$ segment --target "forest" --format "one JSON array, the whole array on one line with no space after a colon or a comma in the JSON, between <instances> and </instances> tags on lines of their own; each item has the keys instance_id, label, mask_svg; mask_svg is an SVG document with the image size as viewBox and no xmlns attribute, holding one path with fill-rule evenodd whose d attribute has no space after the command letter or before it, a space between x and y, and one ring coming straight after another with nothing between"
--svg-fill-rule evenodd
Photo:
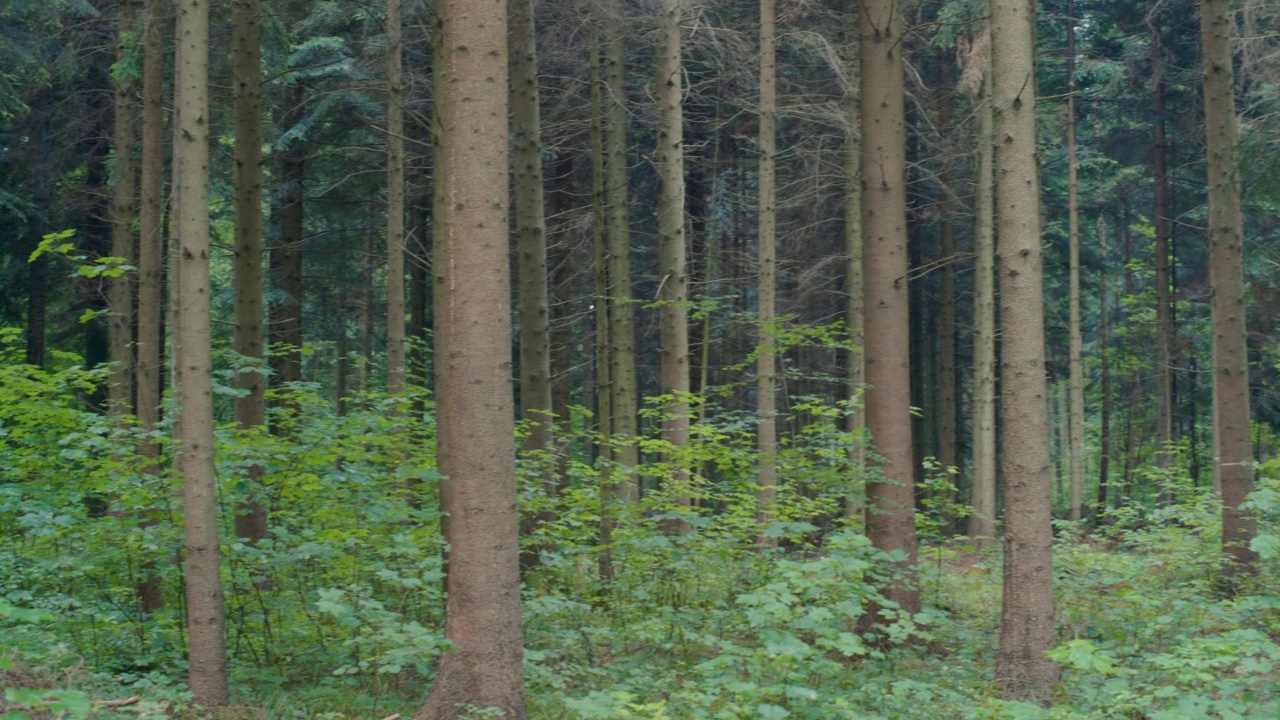
<instances>
[{"instance_id":1,"label":"forest","mask_svg":"<svg viewBox=\"0 0 1280 720\"><path fill-rule=\"evenodd\" d=\"M1249 0L2 0L0 29L0 720L219 718L223 720L613 720L1278 719L1280 711L1280 1Z\"/></svg>"}]
</instances>

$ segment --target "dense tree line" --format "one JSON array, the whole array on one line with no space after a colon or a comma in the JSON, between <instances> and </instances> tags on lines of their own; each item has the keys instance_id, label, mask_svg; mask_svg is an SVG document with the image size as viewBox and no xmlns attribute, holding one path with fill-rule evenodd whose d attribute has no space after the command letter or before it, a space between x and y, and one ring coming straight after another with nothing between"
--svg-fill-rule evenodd
<instances>
[{"instance_id":1,"label":"dense tree line","mask_svg":"<svg viewBox=\"0 0 1280 720\"><path fill-rule=\"evenodd\" d=\"M1074 536L1199 499L1220 504L1215 586L1224 596L1247 595L1259 580L1259 504L1246 501L1280 434L1278 214L1273 162L1277 9L1264 0L1187 3L762 0L756 5L698 0L325 3L12 0L0 8L0 311L6 361L31 376L88 369L74 391L79 421L99 413L115 484L78 486L67 496L119 524L128 541L126 586L139 624L177 611L194 702L210 708L230 703L228 618L256 601L265 627L292 584L274 553L314 530L302 486L327 473L380 479L378 526L441 554L443 649L418 719L462 717L480 707L526 718L520 584L554 598L589 574L589 606L606 613L620 602L638 532L664 547L691 548L728 527L746 555L784 559L853 532L881 553L853 626L867 647L899 645L922 616L922 547L1003 553L1003 609L996 677L1004 699L1049 705L1061 668L1055 624L1055 520ZM40 483L11 440L8 485ZM0 429L25 428L16 404Z\"/></svg>"}]
</instances>

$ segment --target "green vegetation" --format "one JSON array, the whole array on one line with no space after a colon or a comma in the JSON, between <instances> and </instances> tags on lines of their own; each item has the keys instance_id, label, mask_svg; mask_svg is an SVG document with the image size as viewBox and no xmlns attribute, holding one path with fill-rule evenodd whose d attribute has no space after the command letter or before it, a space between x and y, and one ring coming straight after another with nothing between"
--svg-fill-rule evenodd
<instances>
[{"instance_id":1,"label":"green vegetation","mask_svg":"<svg viewBox=\"0 0 1280 720\"><path fill-rule=\"evenodd\" d=\"M533 718L1012 718L1275 718L1280 712L1280 584L1275 562L1280 536L1280 460L1266 463L1253 501L1263 520L1255 546L1265 558L1263 573L1245 592L1225 598L1217 590L1220 510L1182 471L1146 470L1178 488L1176 504L1161 508L1141 499L1119 506L1090 531L1063 522L1056 550L1059 642L1051 657L1065 668L1052 710L999 700L991 679L999 628L1000 560L933 533L921 555L924 611L912 618L887 607L872 638L856 631L893 565L839 515L851 475L845 464L856 437L834 430L841 409L814 402L795 407L808 424L782 453L777 548L756 546L752 434L729 414L712 412L696 429L687 460L705 468L689 535L664 536L660 522L676 510L660 492L629 508L614 539L615 582L607 593L594 581L599 473L586 456L573 458L560 495L547 498L538 480L538 457L523 458L522 495L527 510L555 512L526 543L541 550L541 563L526 575L524 607L528 688ZM220 498L224 524L252 486L241 480L249 463L267 461L266 501L273 509L272 539L254 548L223 534L234 705L225 717L352 719L407 714L421 701L443 649L442 564L430 422L408 428L421 442L391 442L390 399L364 396L342 418L308 385L289 389L303 410L290 438L238 433L229 420L218 427ZM170 604L147 618L135 611L134 587L149 559L174 557L181 545L168 473L152 474L129 449L142 440L138 432L81 407L102 376L64 355L49 372L12 362L17 336L6 330L0 368L0 602L5 720L29 717L169 718L188 710L179 569L168 560L156 564ZM90 703L136 696L139 701L116 709ZM658 463L643 466L647 485L664 471ZM941 517L922 516L921 528L941 527Z\"/></svg>"}]
</instances>

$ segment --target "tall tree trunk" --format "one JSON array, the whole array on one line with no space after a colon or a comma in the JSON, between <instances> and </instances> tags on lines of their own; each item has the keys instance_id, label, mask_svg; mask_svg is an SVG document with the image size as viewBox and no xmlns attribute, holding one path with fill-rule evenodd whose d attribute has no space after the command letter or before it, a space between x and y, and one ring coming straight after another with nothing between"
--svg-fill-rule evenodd
<instances>
[{"instance_id":1,"label":"tall tree trunk","mask_svg":"<svg viewBox=\"0 0 1280 720\"><path fill-rule=\"evenodd\" d=\"M136 127L133 95L136 87L135 73L127 72L117 76L115 88L113 141L115 160L110 211L112 246L111 255L135 266L133 234L135 191L135 169L133 161ZM111 375L108 393L108 406L111 412L121 414L129 412L134 405L134 275L127 273L111 280L108 291ZM137 12L133 0L120 0L117 7L118 20L117 63L126 58L137 26Z\"/></svg>"},{"instance_id":2,"label":"tall tree trunk","mask_svg":"<svg viewBox=\"0 0 1280 720\"><path fill-rule=\"evenodd\" d=\"M512 388L510 374L510 285L507 236L508 150L508 96L492 89L507 87L507 10L505 1L477 4L464 0L443 0L444 95L443 129L444 163L440 170L451 200L443 205L444 273L449 289L439 332L444 353L438 354L440 379L444 389L439 441L446 449L442 481L450 485L449 500L451 557L447 585L445 636L454 644L442 659L432 688L414 720L455 720L493 707L504 719L523 720L528 717L524 684L518 555L519 547Z\"/></svg>"},{"instance_id":3,"label":"tall tree trunk","mask_svg":"<svg viewBox=\"0 0 1280 720\"><path fill-rule=\"evenodd\" d=\"M164 110L165 56L163 31L167 22L166 3L161 0L145 0L145 17L142 31L143 61L139 229L135 413L140 427L148 433L155 430L160 421L163 356L163 213L165 140L164 135ZM137 591L140 611L145 615L157 611L164 605L160 579L153 571L154 563L147 562ZM148 472L159 473L160 443L151 441L142 443L138 452L151 461L146 465Z\"/></svg>"},{"instance_id":4,"label":"tall tree trunk","mask_svg":"<svg viewBox=\"0 0 1280 720\"><path fill-rule=\"evenodd\" d=\"M974 356L972 413L973 437L973 471L971 501L974 511L969 520L968 534L974 544L980 548L996 540L996 415L995 382L996 378L995 301L996 246L994 228L993 164L994 144L991 91L991 71L989 50L974 55L986 58L977 100L978 132L977 145L978 155L975 184ZM981 36L980 42L990 46L990 27Z\"/></svg>"},{"instance_id":5,"label":"tall tree trunk","mask_svg":"<svg viewBox=\"0 0 1280 720\"><path fill-rule=\"evenodd\" d=\"M210 252L209 217L209 105L208 101L209 5L198 0L181 0L178 6L176 34L175 121L175 183L178 194L176 232L179 302L176 308L175 366L181 370L182 394L179 410L181 464L184 492L189 683L196 704L213 709L227 704L229 697L225 639L225 608L220 568L214 442L209 266Z\"/></svg>"},{"instance_id":6,"label":"tall tree trunk","mask_svg":"<svg viewBox=\"0 0 1280 720\"><path fill-rule=\"evenodd\" d=\"M885 596L907 612L919 611L920 601L915 575L917 541L914 517L913 469L915 464L912 451L908 273L907 262L904 89L903 80L903 28L900 4L892 0L864 0L860 4L860 81L863 185L862 224L864 236L864 322L865 342L866 420L879 461L877 473L867 479L866 533L877 548L902 553L901 568L906 577L886 590Z\"/></svg>"},{"instance_id":7,"label":"tall tree trunk","mask_svg":"<svg viewBox=\"0 0 1280 720\"><path fill-rule=\"evenodd\" d=\"M660 382L662 394L670 397L663 410L662 436L674 449L669 460L676 462L669 488L677 504L687 509L691 504L688 486L688 469L684 467L683 452L689 441L689 338L687 313L688 293L685 205L683 82L680 29L682 0L663 0L660 11L659 45L656 51L656 91L660 114L655 163L659 181L657 210L660 289ZM684 519L671 523L670 530L686 533L691 527Z\"/></svg>"},{"instance_id":8,"label":"tall tree trunk","mask_svg":"<svg viewBox=\"0 0 1280 720\"><path fill-rule=\"evenodd\" d=\"M1237 160L1237 120L1235 112L1231 45L1233 18L1230 0L1201 0L1201 27L1208 176L1211 299L1216 463L1220 479L1223 508L1222 552L1229 561L1224 569L1228 577L1256 573L1258 556L1249 546L1256 533L1256 516L1240 506L1254 485L1251 445L1251 423L1246 332L1246 301L1243 266L1244 244L1240 175Z\"/></svg>"},{"instance_id":9,"label":"tall tree trunk","mask_svg":"<svg viewBox=\"0 0 1280 720\"><path fill-rule=\"evenodd\" d=\"M775 175L777 95L776 90L775 0L760 0L759 135L758 214L758 306L759 342L757 362L757 440L759 455L758 493L760 541L764 544L776 544L776 538L763 534L776 518L777 477L776 376L775 336L776 330L776 184Z\"/></svg>"},{"instance_id":10,"label":"tall tree trunk","mask_svg":"<svg viewBox=\"0 0 1280 720\"><path fill-rule=\"evenodd\" d=\"M1174 440L1172 377L1174 333L1171 292L1170 257L1171 219L1167 163L1168 145L1164 115L1165 111L1165 93L1162 30L1158 14L1151 28L1152 111L1154 119L1152 146L1153 185L1154 206L1153 210L1156 301L1156 347L1155 370L1157 416L1157 466L1167 468L1173 466L1175 457L1169 444ZM1164 502L1173 501L1167 489L1161 488L1161 497Z\"/></svg>"},{"instance_id":11,"label":"tall tree trunk","mask_svg":"<svg viewBox=\"0 0 1280 720\"><path fill-rule=\"evenodd\" d=\"M592 161L593 241L595 277L595 343L597 432L599 440L597 461L600 477L601 520L599 533L601 550L598 559L598 570L601 581L607 588L614 578L612 559L612 538L616 523L617 508L612 466L613 455L612 370L612 346L610 341L612 304L610 296L610 264L606 213L607 195L607 181L604 151L604 115L601 82L600 39L598 30L601 21L598 17L593 19L590 39L591 103L591 122L590 133Z\"/></svg>"},{"instance_id":12,"label":"tall tree trunk","mask_svg":"<svg viewBox=\"0 0 1280 720\"><path fill-rule=\"evenodd\" d=\"M1002 622L997 679L1006 698L1047 704L1059 668L1045 656L1054 644L1054 611L1049 440L1047 420L1039 172L1036 147L1034 55L1035 14L1031 0L1010 0L991 5L993 89L992 96L996 142L996 192L1001 275L1000 290L1002 342L1003 476L1005 484L1005 546Z\"/></svg>"},{"instance_id":13,"label":"tall tree trunk","mask_svg":"<svg viewBox=\"0 0 1280 720\"><path fill-rule=\"evenodd\" d=\"M847 392L851 404L847 410L846 429L855 438L851 461L855 475L854 482L861 482L865 477L866 449L868 440L864 436L866 421L864 397L864 323L863 290L864 286L862 214L863 186L861 167L861 146L858 95L854 88L847 88L845 100L845 162L843 219L844 223L844 247L846 259L845 280L846 301L845 318L849 334L850 348L847 361ZM863 498L851 490L846 496L845 513L848 518L854 518L864 507ZM856 21L851 21L852 33L857 33Z\"/></svg>"},{"instance_id":14,"label":"tall tree trunk","mask_svg":"<svg viewBox=\"0 0 1280 720\"><path fill-rule=\"evenodd\" d=\"M1081 320L1080 246L1075 84L1075 13L1073 0L1067 0L1067 78L1068 86L1067 109L1068 198L1069 280L1069 400L1067 409L1070 469L1069 517L1074 522L1081 521L1083 506L1083 492L1085 477L1084 454L1084 374Z\"/></svg>"},{"instance_id":15,"label":"tall tree trunk","mask_svg":"<svg viewBox=\"0 0 1280 720\"><path fill-rule=\"evenodd\" d=\"M1107 500L1111 444L1110 431L1112 381L1111 383L1109 346L1110 324L1108 301L1109 285L1107 267L1107 230L1105 218L1100 209L1096 229L1100 261L1099 284L1099 330L1100 386L1101 392L1099 418L1099 435L1100 439L1098 476L1099 480L1097 502L1094 515L1104 512L1108 509ZM1098 183L1097 194L1098 206L1102 208L1102 182Z\"/></svg>"},{"instance_id":16,"label":"tall tree trunk","mask_svg":"<svg viewBox=\"0 0 1280 720\"><path fill-rule=\"evenodd\" d=\"M939 288L940 310L938 318L937 379L936 409L938 420L937 433L939 467L946 474L959 465L957 450L957 430L958 408L956 356L956 297L954 272L956 257L954 225L956 205L953 183L953 162L949 157L943 159L939 174L942 196L940 200L940 260L942 264ZM938 120L940 128L952 128L954 112L954 93L951 68L954 60L952 54L940 52L937 59L939 66L939 91ZM946 491L949 501L955 501L955 489ZM947 476L952 484L960 482L959 476ZM948 522L954 521L948 502L947 506Z\"/></svg>"},{"instance_id":17,"label":"tall tree trunk","mask_svg":"<svg viewBox=\"0 0 1280 720\"><path fill-rule=\"evenodd\" d=\"M544 210L543 168L534 10L532 0L509 0L511 86L510 91L517 242L520 383L519 387L520 417L529 427L523 444L524 450L549 452L552 448L550 337L546 229ZM554 486L554 466L548 466L544 471L544 484Z\"/></svg>"},{"instance_id":18,"label":"tall tree trunk","mask_svg":"<svg viewBox=\"0 0 1280 720\"><path fill-rule=\"evenodd\" d=\"M235 177L234 200L235 222L234 308L235 318L234 348L240 356L259 362L265 361L263 242L262 235L262 147L263 139L260 29L261 23L261 0L236 0L233 5L233 70L235 77ZM237 536L254 542L267 538L267 506L258 496L262 494L261 480L266 467L255 463L247 469L253 496L236 508L235 529ZM265 426L265 376L258 371L237 372L236 383L242 394L235 399L235 412L238 425L243 431Z\"/></svg>"},{"instance_id":19,"label":"tall tree trunk","mask_svg":"<svg viewBox=\"0 0 1280 720\"><path fill-rule=\"evenodd\" d=\"M404 87L402 75L402 34L401 7L403 0L387 0L386 32L387 36L387 226L386 250L387 260L387 394L397 396L404 392L406 369L405 316L405 208Z\"/></svg>"},{"instance_id":20,"label":"tall tree trunk","mask_svg":"<svg viewBox=\"0 0 1280 720\"><path fill-rule=\"evenodd\" d=\"M612 420L611 431L615 440L614 457L617 467L608 493L619 503L630 503L638 497L638 482L635 469L639 463L637 413L638 391L636 382L634 308L632 299L627 144L627 133L625 43L622 27L625 20L625 6L621 0L608 0L603 25L605 90L608 96L603 99L604 119L605 201L609 286L610 358L610 378Z\"/></svg>"}]
</instances>

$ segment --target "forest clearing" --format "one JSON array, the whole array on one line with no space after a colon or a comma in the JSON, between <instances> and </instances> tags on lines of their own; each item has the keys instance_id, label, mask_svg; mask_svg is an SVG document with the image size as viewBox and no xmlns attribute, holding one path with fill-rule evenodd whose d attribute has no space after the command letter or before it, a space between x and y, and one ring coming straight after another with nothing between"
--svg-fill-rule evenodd
<instances>
[{"instance_id":1,"label":"forest clearing","mask_svg":"<svg viewBox=\"0 0 1280 720\"><path fill-rule=\"evenodd\" d=\"M0 720L163 718L241 720L782 720L1280 719L1280 187L1279 183L1280 5L1273 0L756 0L6 0L0 21Z\"/></svg>"}]
</instances>

